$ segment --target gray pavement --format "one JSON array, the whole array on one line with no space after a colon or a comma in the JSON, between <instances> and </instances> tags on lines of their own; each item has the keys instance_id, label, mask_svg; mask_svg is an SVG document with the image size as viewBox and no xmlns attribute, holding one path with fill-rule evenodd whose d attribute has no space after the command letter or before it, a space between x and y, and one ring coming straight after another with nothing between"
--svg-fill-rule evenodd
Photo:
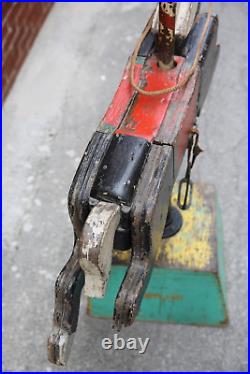
<instances>
[{"instance_id":1,"label":"gray pavement","mask_svg":"<svg viewBox=\"0 0 250 374\"><path fill-rule=\"evenodd\" d=\"M247 3L218 3L213 6L220 16L219 41L221 45L221 54L212 86L199 122L201 133L201 143L205 151L195 166L194 179L214 183L217 188L223 215L226 267L230 324L226 329L137 323L121 332L122 337L150 337L149 347L144 355L129 351L104 351L101 347L101 338L113 335L110 321L91 319L84 314L85 302L82 303L78 330L67 369L59 369L47 362L46 343L51 326L54 282L59 271L70 254L73 240L72 229L67 212L67 194L73 176L82 154L90 138L113 95L127 58L149 15L154 3L87 3L56 3L31 51L3 108L3 206L4 210L3 235L3 370L8 371L155 371L219 371L224 372L247 371L247 94Z\"/></svg>"}]
</instances>

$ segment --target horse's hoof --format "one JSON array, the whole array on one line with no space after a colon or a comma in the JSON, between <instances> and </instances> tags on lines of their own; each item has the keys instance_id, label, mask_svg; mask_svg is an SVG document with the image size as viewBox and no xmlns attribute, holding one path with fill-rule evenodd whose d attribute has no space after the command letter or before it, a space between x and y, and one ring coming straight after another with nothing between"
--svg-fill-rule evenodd
<instances>
[{"instance_id":1,"label":"horse's hoof","mask_svg":"<svg viewBox=\"0 0 250 374\"><path fill-rule=\"evenodd\" d=\"M57 328L54 328L51 333L48 340L48 359L51 363L62 366L66 365L70 352L74 336L74 333L70 334L65 330Z\"/></svg>"}]
</instances>

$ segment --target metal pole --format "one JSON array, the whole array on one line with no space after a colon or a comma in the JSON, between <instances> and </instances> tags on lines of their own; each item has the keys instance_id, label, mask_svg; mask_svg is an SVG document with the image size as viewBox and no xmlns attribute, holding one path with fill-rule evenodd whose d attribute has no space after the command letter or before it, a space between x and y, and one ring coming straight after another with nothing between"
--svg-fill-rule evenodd
<instances>
[{"instance_id":1,"label":"metal pole","mask_svg":"<svg viewBox=\"0 0 250 374\"><path fill-rule=\"evenodd\" d=\"M175 35L175 26L176 6L176 2L159 2L159 19L158 42L158 48L159 64L161 68L170 69L174 67L174 57Z\"/></svg>"}]
</instances>

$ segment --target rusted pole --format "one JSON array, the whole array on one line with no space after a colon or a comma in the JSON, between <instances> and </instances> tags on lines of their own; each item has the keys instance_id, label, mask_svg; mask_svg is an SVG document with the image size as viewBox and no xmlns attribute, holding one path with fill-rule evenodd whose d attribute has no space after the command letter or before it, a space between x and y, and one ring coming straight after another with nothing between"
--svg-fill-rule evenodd
<instances>
[{"instance_id":1,"label":"rusted pole","mask_svg":"<svg viewBox=\"0 0 250 374\"><path fill-rule=\"evenodd\" d=\"M160 67L167 69L171 69L174 65L174 57L175 35L175 26L176 6L176 2L159 2L159 19L158 42L158 49L159 63Z\"/></svg>"}]
</instances>

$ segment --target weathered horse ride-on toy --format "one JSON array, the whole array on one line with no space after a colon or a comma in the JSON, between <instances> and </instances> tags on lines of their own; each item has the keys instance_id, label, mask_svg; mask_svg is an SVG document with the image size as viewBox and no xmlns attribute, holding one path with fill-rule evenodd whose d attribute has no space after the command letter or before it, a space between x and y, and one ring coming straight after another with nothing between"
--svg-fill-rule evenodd
<instances>
[{"instance_id":1,"label":"weathered horse ride-on toy","mask_svg":"<svg viewBox=\"0 0 250 374\"><path fill-rule=\"evenodd\" d=\"M161 246L162 238L171 237L179 231L182 225L182 218L178 208L171 206L171 195L186 149L188 158L185 177L180 181L176 204L182 209L187 210L191 203L192 191L191 172L195 159L201 151L198 142L199 134L197 126L197 118L202 108L217 61L219 50L217 43L218 18L210 13L199 14L199 3L167 3L161 2L150 18L132 55L129 59L121 81L112 102L87 147L76 173L69 191L68 208L74 231L74 245L72 254L56 280L53 328L48 343L49 360L56 364L65 365L74 334L77 328L81 292L91 298L100 298L104 297L111 269L113 250L124 251L132 250L127 268L114 302L113 319L114 327L118 330L133 323L138 313L155 262L157 250Z\"/></svg>"}]
</instances>

